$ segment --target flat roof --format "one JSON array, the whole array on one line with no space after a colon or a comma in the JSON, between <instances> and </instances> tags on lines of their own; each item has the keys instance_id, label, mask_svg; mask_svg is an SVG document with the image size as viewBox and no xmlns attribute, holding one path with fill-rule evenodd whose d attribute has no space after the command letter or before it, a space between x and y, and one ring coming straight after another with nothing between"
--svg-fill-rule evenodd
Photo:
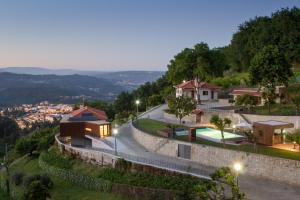
<instances>
[{"instance_id":1,"label":"flat roof","mask_svg":"<svg viewBox=\"0 0 300 200\"><path fill-rule=\"evenodd\" d=\"M258 121L253 123L257 123L262 124L275 127L290 128L294 127L294 124L292 123L279 121L273 120L270 120L266 121Z\"/></svg>"}]
</instances>

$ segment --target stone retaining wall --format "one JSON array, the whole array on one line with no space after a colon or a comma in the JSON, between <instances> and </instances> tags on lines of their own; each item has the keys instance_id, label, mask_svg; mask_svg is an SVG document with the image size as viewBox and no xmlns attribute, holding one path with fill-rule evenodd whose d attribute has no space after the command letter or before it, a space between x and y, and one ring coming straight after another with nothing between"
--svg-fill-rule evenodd
<instances>
[{"instance_id":1,"label":"stone retaining wall","mask_svg":"<svg viewBox=\"0 0 300 200\"><path fill-rule=\"evenodd\" d=\"M160 154L177 157L178 145L179 144L191 145L191 161L205 165L213 167L232 166L233 163L237 161L241 162L245 167L244 173L248 175L267 178L276 181L280 181L300 186L300 161L286 159L266 156L257 154L251 153L242 152L198 144L191 143L170 139L163 138L148 134L141 131L133 127L132 128L134 139L150 151L154 151Z\"/></svg>"},{"instance_id":2,"label":"stone retaining wall","mask_svg":"<svg viewBox=\"0 0 300 200\"><path fill-rule=\"evenodd\" d=\"M192 125L209 124L210 120L213 115L217 115L221 117L222 118L228 118L232 120L232 124L237 124L246 121L237 113L232 112L234 111L222 111L210 110L208 111L204 111L203 115L201 117L201 123L196 124L196 115L192 114L186 117L184 117L183 121L185 121L187 125ZM300 116L274 116L264 115L246 114L242 114L251 122L262 121L273 120L286 122L294 124L294 128L288 129L286 130L291 131L292 131L300 128ZM175 115L164 113L164 119L171 122L175 123L179 123L179 119L177 119Z\"/></svg>"},{"instance_id":3,"label":"stone retaining wall","mask_svg":"<svg viewBox=\"0 0 300 200\"><path fill-rule=\"evenodd\" d=\"M93 150L91 149L77 148L70 145L65 144L61 143L56 137L56 141L58 144L59 148L63 151L65 151L70 154L85 161L93 164L104 165L109 165L114 167L118 159L118 157L102 152Z\"/></svg>"}]
</instances>

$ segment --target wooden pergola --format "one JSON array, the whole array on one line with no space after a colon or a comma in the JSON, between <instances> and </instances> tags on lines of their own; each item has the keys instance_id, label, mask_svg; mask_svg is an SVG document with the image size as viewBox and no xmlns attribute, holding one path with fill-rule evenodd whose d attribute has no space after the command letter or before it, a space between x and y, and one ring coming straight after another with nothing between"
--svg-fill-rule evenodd
<instances>
[{"instance_id":1,"label":"wooden pergola","mask_svg":"<svg viewBox=\"0 0 300 200\"><path fill-rule=\"evenodd\" d=\"M270 121L262 121L254 122L253 125L253 132L256 142L260 144L271 146L278 144L282 144L284 141L284 134L283 130L287 128L293 128L295 124L291 123L278 121L272 120L268 120ZM279 134L278 131L276 134L276 130L280 130Z\"/></svg>"}]
</instances>

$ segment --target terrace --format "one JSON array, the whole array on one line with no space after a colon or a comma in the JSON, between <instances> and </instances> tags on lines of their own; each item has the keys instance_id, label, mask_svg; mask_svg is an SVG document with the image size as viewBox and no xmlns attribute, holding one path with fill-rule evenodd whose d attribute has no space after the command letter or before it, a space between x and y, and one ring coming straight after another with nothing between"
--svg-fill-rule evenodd
<instances>
[{"instance_id":1,"label":"terrace","mask_svg":"<svg viewBox=\"0 0 300 200\"><path fill-rule=\"evenodd\" d=\"M222 145L222 143L206 139L202 137L196 137L195 143L206 145L233 150L246 152L260 154L270 156L283 158L296 160L300 160L299 152L290 149L295 147L290 145L283 145L281 144L273 147L260 144L255 144L246 142L238 145L233 145L227 142L225 146ZM138 125L134 124L136 128L137 128L145 132L153 135L160 136L157 132L163 130L170 129L170 124L163 122L150 119L139 119ZM170 139L180 140L185 141L189 141L188 135L184 135L176 135ZM178 129L187 128L186 126L177 126ZM229 132L231 130L226 130Z\"/></svg>"}]
</instances>

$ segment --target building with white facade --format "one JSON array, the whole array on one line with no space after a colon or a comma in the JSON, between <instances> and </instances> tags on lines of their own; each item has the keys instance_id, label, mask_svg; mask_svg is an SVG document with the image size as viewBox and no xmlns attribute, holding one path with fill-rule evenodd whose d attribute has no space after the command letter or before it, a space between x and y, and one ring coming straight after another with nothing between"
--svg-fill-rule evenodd
<instances>
[{"instance_id":1,"label":"building with white facade","mask_svg":"<svg viewBox=\"0 0 300 200\"><path fill-rule=\"evenodd\" d=\"M218 95L219 87L216 86L212 84L205 82L201 82L196 79L192 80L186 81L184 81L180 84L175 86L176 92L176 97L182 96L186 96L190 97L194 99L199 103L201 103L201 101L209 101L218 100Z\"/></svg>"}]
</instances>

